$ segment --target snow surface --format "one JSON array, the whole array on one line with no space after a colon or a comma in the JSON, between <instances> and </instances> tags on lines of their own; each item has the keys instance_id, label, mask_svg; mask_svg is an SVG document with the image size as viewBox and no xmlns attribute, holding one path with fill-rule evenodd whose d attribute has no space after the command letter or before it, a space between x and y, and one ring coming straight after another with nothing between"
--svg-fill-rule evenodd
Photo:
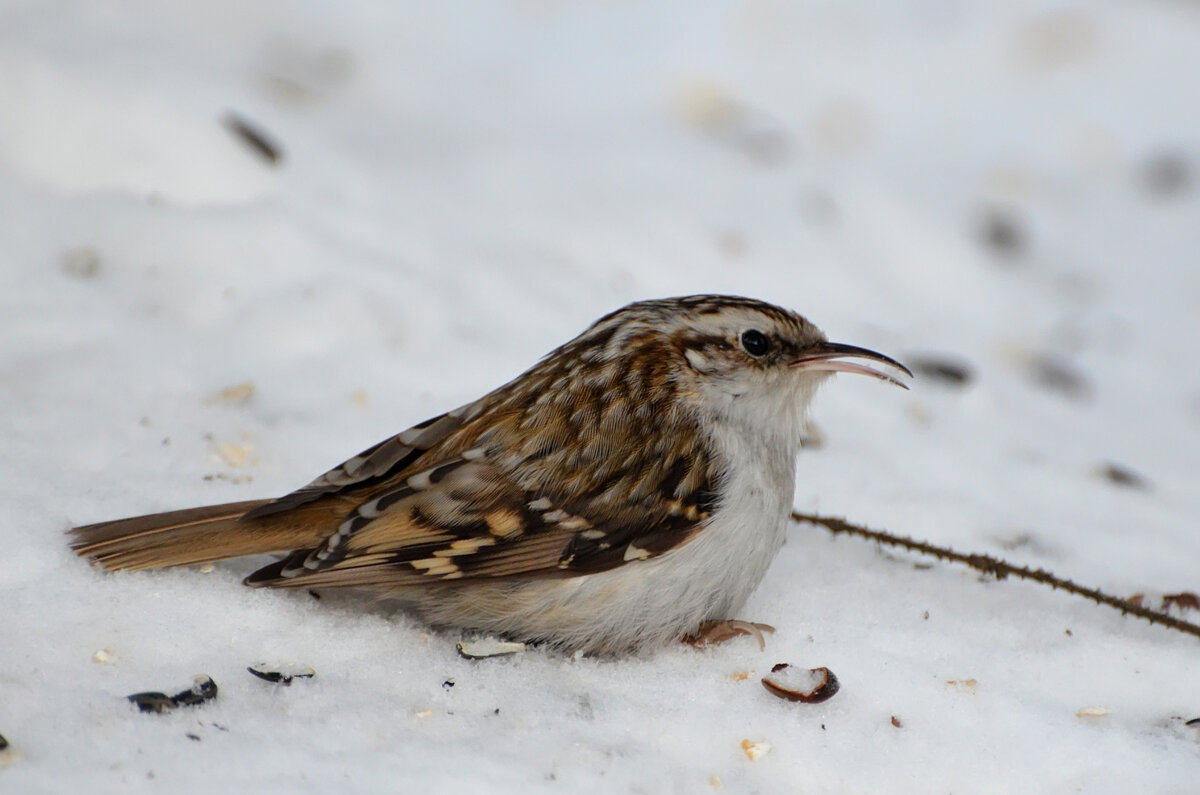
<instances>
[{"instance_id":1,"label":"snow surface","mask_svg":"<svg viewBox=\"0 0 1200 795\"><path fill-rule=\"evenodd\" d=\"M352 598L244 590L238 580L261 560L166 572L102 574L69 553L63 532L73 525L146 512L281 494L381 438L502 383L607 310L639 298L712 291L759 296L803 311L835 338L905 357L952 356L975 374L961 389L920 377L910 393L846 376L822 390L813 416L825 442L800 458L795 505L1051 570L1123 596L1200 590L1200 267L1200 5L1182 0L657 3L117 2L97 4L8 0L0 10L0 419L0 731L12 745L0 758L0 792L436 792L619 791L1198 792L1200 774L1200 649L1197 640L1032 584L1001 582L799 525L741 617L777 626L764 652L748 637L705 652L682 647L621 661L570 660L537 652L478 662L457 657L453 638ZM775 699L757 681L777 662L832 669L842 690L822 705ZM123 695L185 689L202 672L221 685L217 701L161 716L137 713ZM279 141L284 158L273 168L221 122L232 110ZM282 688L245 673L254 664L315 668L317 677ZM1142 475L1146 488L1117 484L1099 474L1111 462ZM219 393L250 382L249 400Z\"/></svg>"}]
</instances>

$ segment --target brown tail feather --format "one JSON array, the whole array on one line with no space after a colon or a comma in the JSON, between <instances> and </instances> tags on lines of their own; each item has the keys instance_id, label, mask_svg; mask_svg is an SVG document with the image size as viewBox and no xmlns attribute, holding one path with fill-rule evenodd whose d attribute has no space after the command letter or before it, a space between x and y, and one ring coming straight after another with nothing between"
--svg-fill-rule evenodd
<instances>
[{"instance_id":1,"label":"brown tail feather","mask_svg":"<svg viewBox=\"0 0 1200 795\"><path fill-rule=\"evenodd\" d=\"M331 529L325 522L304 521L306 517L281 515L265 520L239 521L246 512L265 504L265 499L165 512L78 527L69 532L74 536L71 546L78 554L95 560L108 569L136 569L199 564L244 556L286 551L317 544Z\"/></svg>"}]
</instances>

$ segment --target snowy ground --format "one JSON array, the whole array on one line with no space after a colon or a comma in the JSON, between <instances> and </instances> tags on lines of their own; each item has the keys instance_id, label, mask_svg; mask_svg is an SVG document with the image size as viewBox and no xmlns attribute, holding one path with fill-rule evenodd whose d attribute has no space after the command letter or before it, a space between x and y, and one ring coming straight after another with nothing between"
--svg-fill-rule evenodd
<instances>
[{"instance_id":1,"label":"snowy ground","mask_svg":"<svg viewBox=\"0 0 1200 795\"><path fill-rule=\"evenodd\" d=\"M539 653L475 663L458 658L451 638L352 600L242 589L251 560L200 570L104 575L68 553L63 532L72 525L157 510L280 494L382 437L497 386L604 312L637 298L710 291L749 294L799 309L837 338L912 359L929 354L965 362L974 377L959 387L920 377L909 393L845 376L822 391L814 414L825 444L800 456L796 505L1052 570L1124 596L1200 590L1200 321L1200 5L1182 0L1037 2L581 3L8 3L0 11L0 396L0 735L0 792L708 791L1195 791L1200 769L1200 650L1196 640L1030 584L993 581L799 525L744 614L779 628L764 653L746 639L704 653L682 648L624 661L567 660ZM843 690L820 706L782 702L757 681L780 661L834 669ZM164 716L137 714L123 695L184 688L200 672L221 685L216 702ZM222 123L231 110L263 128L284 151L273 167ZM256 662L314 667L317 677L283 689L244 672ZM1138 472L1145 483L1122 486L1101 474L1110 463ZM772 751L752 762L741 741L770 743ZM248 400L221 391L249 382Z\"/></svg>"}]
</instances>

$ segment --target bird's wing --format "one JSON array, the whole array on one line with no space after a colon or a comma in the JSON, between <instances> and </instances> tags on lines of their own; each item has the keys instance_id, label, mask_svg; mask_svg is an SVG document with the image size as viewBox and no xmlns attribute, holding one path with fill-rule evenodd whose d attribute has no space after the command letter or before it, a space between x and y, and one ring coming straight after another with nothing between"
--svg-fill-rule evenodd
<instances>
[{"instance_id":1,"label":"bird's wing","mask_svg":"<svg viewBox=\"0 0 1200 795\"><path fill-rule=\"evenodd\" d=\"M246 578L249 585L284 587L408 587L473 578L527 578L573 576L606 570L630 562L654 557L686 543L704 525L715 505L712 464L696 453L676 458L656 456L652 453L595 486L607 492L565 483L556 494L543 487L525 488L517 484L521 472L506 472L504 451L477 447L422 469L386 487L370 490L370 499L358 505L319 547L300 550ZM629 500L613 500L611 493L628 494Z\"/></svg>"},{"instance_id":2,"label":"bird's wing","mask_svg":"<svg viewBox=\"0 0 1200 795\"><path fill-rule=\"evenodd\" d=\"M431 418L382 441L343 462L299 489L248 511L241 519L249 521L281 513L324 497L350 492L380 484L416 463L420 457L443 442L446 438L471 420L478 413L481 401L477 401Z\"/></svg>"}]
</instances>

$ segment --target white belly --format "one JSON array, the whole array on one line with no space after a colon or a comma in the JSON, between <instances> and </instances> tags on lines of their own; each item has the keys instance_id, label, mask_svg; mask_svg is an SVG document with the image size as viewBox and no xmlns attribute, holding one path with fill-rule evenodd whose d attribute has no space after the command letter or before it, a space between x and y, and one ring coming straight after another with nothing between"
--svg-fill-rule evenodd
<instances>
[{"instance_id":1,"label":"white belly","mask_svg":"<svg viewBox=\"0 0 1200 795\"><path fill-rule=\"evenodd\" d=\"M794 488L794 460L792 450L768 449L735 438L723 446L742 458L722 487L720 504L708 524L685 545L653 558L628 562L608 571L572 578L471 585L469 590L446 589L410 605L430 623L475 629L526 639L540 639L563 649L599 653L623 651L636 647L660 646L696 630L702 621L733 618L765 574L783 542Z\"/></svg>"}]
</instances>

